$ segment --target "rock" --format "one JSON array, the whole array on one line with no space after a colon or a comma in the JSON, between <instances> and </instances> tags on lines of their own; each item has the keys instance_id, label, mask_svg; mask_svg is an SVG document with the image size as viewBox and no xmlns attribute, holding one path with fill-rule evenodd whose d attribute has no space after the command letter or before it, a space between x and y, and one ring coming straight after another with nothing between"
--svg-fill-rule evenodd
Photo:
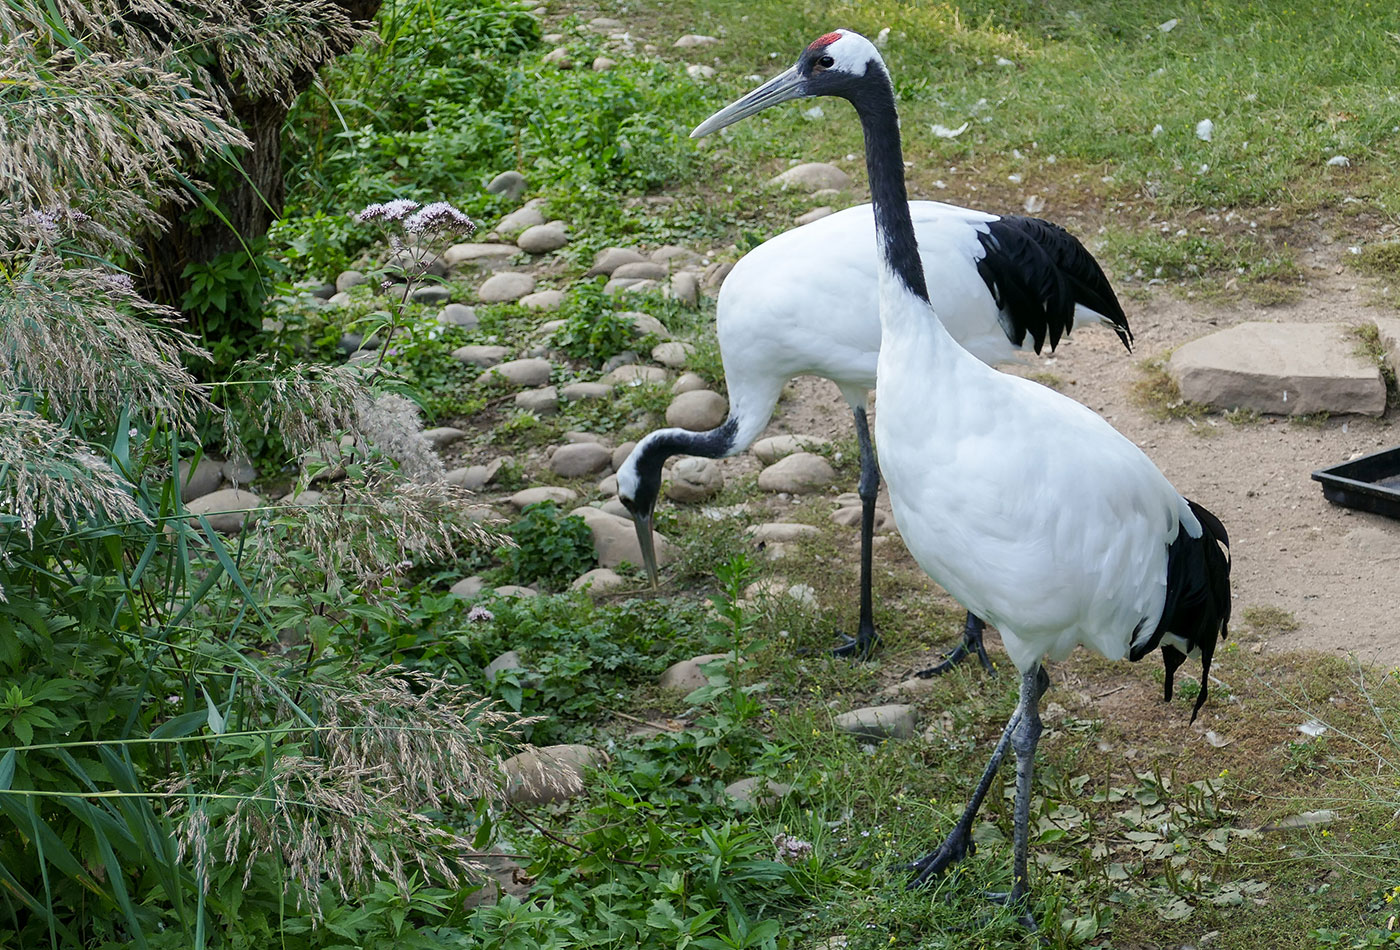
<instances>
[{"instance_id":1,"label":"rock","mask_svg":"<svg viewBox=\"0 0 1400 950\"><path fill-rule=\"evenodd\" d=\"M616 495L618 492L618 480L616 474L611 474L600 481L596 487L599 493L606 495ZM618 514L624 517L624 513L610 511L610 513ZM603 507L607 508L607 504Z\"/></svg>"},{"instance_id":2,"label":"rock","mask_svg":"<svg viewBox=\"0 0 1400 950\"><path fill-rule=\"evenodd\" d=\"M491 276L478 288L477 298L484 303L508 302L517 300L534 291L536 279L530 274L515 272L500 272Z\"/></svg>"},{"instance_id":3,"label":"rock","mask_svg":"<svg viewBox=\"0 0 1400 950\"><path fill-rule=\"evenodd\" d=\"M683 365L687 358L695 350L692 344L675 341L667 341L659 344L651 350L651 358L655 361L672 368L677 368Z\"/></svg>"},{"instance_id":4,"label":"rock","mask_svg":"<svg viewBox=\"0 0 1400 950\"><path fill-rule=\"evenodd\" d=\"M662 264L644 260L620 264L610 273L613 278L661 279L667 277L667 268Z\"/></svg>"},{"instance_id":5,"label":"rock","mask_svg":"<svg viewBox=\"0 0 1400 950\"><path fill-rule=\"evenodd\" d=\"M643 562L634 526L631 520L615 516L590 507L582 507L569 512L583 518L591 530L600 567L616 567L624 562L640 566ZM658 565L663 566L675 558L675 547L661 533L654 533L653 541Z\"/></svg>"},{"instance_id":6,"label":"rock","mask_svg":"<svg viewBox=\"0 0 1400 950\"><path fill-rule=\"evenodd\" d=\"M586 442L560 446L550 459L549 466L553 472L563 477L580 477L604 471L609 467L612 453L607 446Z\"/></svg>"},{"instance_id":7,"label":"rock","mask_svg":"<svg viewBox=\"0 0 1400 950\"><path fill-rule=\"evenodd\" d=\"M610 247L599 252L595 258L593 265L587 272L586 276L611 275L619 267L625 264L645 262L645 258L642 254L632 248Z\"/></svg>"},{"instance_id":8,"label":"rock","mask_svg":"<svg viewBox=\"0 0 1400 950\"><path fill-rule=\"evenodd\" d=\"M874 739L896 738L903 739L911 738L915 732L916 719L914 706L904 704L891 704L853 710L836 716L834 721L838 729L848 734Z\"/></svg>"},{"instance_id":9,"label":"rock","mask_svg":"<svg viewBox=\"0 0 1400 950\"><path fill-rule=\"evenodd\" d=\"M749 527L745 533L756 543L762 544L791 542L801 538L818 535L821 531L816 526L798 523L773 522Z\"/></svg>"},{"instance_id":10,"label":"rock","mask_svg":"<svg viewBox=\"0 0 1400 950\"><path fill-rule=\"evenodd\" d=\"M463 599L471 599L477 596L485 587L485 581L479 576L469 576L454 583L449 589L449 593Z\"/></svg>"},{"instance_id":11,"label":"rock","mask_svg":"<svg viewBox=\"0 0 1400 950\"><path fill-rule=\"evenodd\" d=\"M651 252L650 260L659 264L665 264L671 267L682 267L693 264L698 264L701 260L700 256L690 249L677 245L664 245Z\"/></svg>"},{"instance_id":12,"label":"rock","mask_svg":"<svg viewBox=\"0 0 1400 950\"><path fill-rule=\"evenodd\" d=\"M565 325L567 321L562 319L547 321L535 329L535 336L546 338L551 337L554 333Z\"/></svg>"},{"instance_id":13,"label":"rock","mask_svg":"<svg viewBox=\"0 0 1400 950\"><path fill-rule=\"evenodd\" d=\"M619 471L638 443L636 440L630 440L621 444L614 448L611 460L611 466L614 471Z\"/></svg>"},{"instance_id":14,"label":"rock","mask_svg":"<svg viewBox=\"0 0 1400 950\"><path fill-rule=\"evenodd\" d=\"M604 17L597 17L589 20L589 27L596 32L603 33L609 33L623 30L624 28L622 21L612 18Z\"/></svg>"},{"instance_id":15,"label":"rock","mask_svg":"<svg viewBox=\"0 0 1400 950\"><path fill-rule=\"evenodd\" d=\"M519 300L519 304L526 309L538 311L555 311L559 309L565 298L564 292L556 289L549 289L528 294Z\"/></svg>"},{"instance_id":16,"label":"rock","mask_svg":"<svg viewBox=\"0 0 1400 950\"><path fill-rule=\"evenodd\" d=\"M673 44L673 48L692 48L717 44L720 41L715 37L706 35L690 34L685 34L678 38Z\"/></svg>"},{"instance_id":17,"label":"rock","mask_svg":"<svg viewBox=\"0 0 1400 950\"><path fill-rule=\"evenodd\" d=\"M191 515L205 515L211 527L220 533L235 534L241 531L252 510L263 506L263 500L257 494L239 489L229 488L206 494L189 502L186 507Z\"/></svg>"},{"instance_id":18,"label":"rock","mask_svg":"<svg viewBox=\"0 0 1400 950\"><path fill-rule=\"evenodd\" d=\"M694 274L687 272L680 272L672 276L670 288L672 297L687 307L697 306L699 293L699 280Z\"/></svg>"},{"instance_id":19,"label":"rock","mask_svg":"<svg viewBox=\"0 0 1400 950\"><path fill-rule=\"evenodd\" d=\"M527 185L525 177L519 171L509 170L496 175L487 185L486 189L489 193L505 195L510 201L518 200L524 192Z\"/></svg>"},{"instance_id":20,"label":"rock","mask_svg":"<svg viewBox=\"0 0 1400 950\"><path fill-rule=\"evenodd\" d=\"M1337 820L1337 812L1330 810L1324 810L1309 811L1286 817L1276 822L1261 827L1259 831L1272 832L1294 829L1330 825Z\"/></svg>"},{"instance_id":21,"label":"rock","mask_svg":"<svg viewBox=\"0 0 1400 950\"><path fill-rule=\"evenodd\" d=\"M829 445L829 440L818 436L795 434L785 434L759 440L752 445L751 450L761 463L768 465L796 452L819 448Z\"/></svg>"},{"instance_id":22,"label":"rock","mask_svg":"<svg viewBox=\"0 0 1400 950\"><path fill-rule=\"evenodd\" d=\"M808 224L825 217L833 213L834 209L829 206L819 206L799 216L795 219L795 223L800 226Z\"/></svg>"},{"instance_id":23,"label":"rock","mask_svg":"<svg viewBox=\"0 0 1400 950\"><path fill-rule=\"evenodd\" d=\"M557 389L553 386L546 386L535 389L526 390L516 394L514 402L517 408L530 411L542 416L557 414L559 404L559 395Z\"/></svg>"},{"instance_id":24,"label":"rock","mask_svg":"<svg viewBox=\"0 0 1400 950\"><path fill-rule=\"evenodd\" d=\"M520 511L528 505L547 501L551 501L560 506L577 501L578 493L571 489L560 486L537 486L518 491L507 499L508 504Z\"/></svg>"},{"instance_id":25,"label":"rock","mask_svg":"<svg viewBox=\"0 0 1400 950\"><path fill-rule=\"evenodd\" d=\"M570 401L605 398L611 394L612 386L603 383L589 382L576 382L564 386L559 392L563 399Z\"/></svg>"},{"instance_id":26,"label":"rock","mask_svg":"<svg viewBox=\"0 0 1400 950\"><path fill-rule=\"evenodd\" d=\"M599 381L605 384L618 385L642 382L665 382L668 374L663 368L630 364L617 367Z\"/></svg>"},{"instance_id":27,"label":"rock","mask_svg":"<svg viewBox=\"0 0 1400 950\"><path fill-rule=\"evenodd\" d=\"M701 668L704 664L727 657L727 653L716 653L703 655L674 663L662 673L658 683L661 689L686 695L701 687L708 685L708 680Z\"/></svg>"},{"instance_id":28,"label":"rock","mask_svg":"<svg viewBox=\"0 0 1400 950\"><path fill-rule=\"evenodd\" d=\"M899 699L916 699L931 693L939 677L923 677L913 676L878 691L877 698L890 700Z\"/></svg>"},{"instance_id":29,"label":"rock","mask_svg":"<svg viewBox=\"0 0 1400 950\"><path fill-rule=\"evenodd\" d=\"M452 295L450 289L440 284L431 284L416 288L411 295L412 302L425 305L444 304L450 301Z\"/></svg>"},{"instance_id":30,"label":"rock","mask_svg":"<svg viewBox=\"0 0 1400 950\"><path fill-rule=\"evenodd\" d=\"M290 493L282 498L279 503L301 507L308 507L322 503L324 497L322 492L311 489L307 489L295 495Z\"/></svg>"},{"instance_id":31,"label":"rock","mask_svg":"<svg viewBox=\"0 0 1400 950\"><path fill-rule=\"evenodd\" d=\"M849 188L852 180L848 174L835 166L827 163L804 163L791 168L770 180L767 184L788 188L795 188L809 192L827 188L843 190Z\"/></svg>"},{"instance_id":32,"label":"rock","mask_svg":"<svg viewBox=\"0 0 1400 950\"><path fill-rule=\"evenodd\" d=\"M716 73L715 67L703 64L691 64L686 67L687 74L691 79L699 81L713 78Z\"/></svg>"},{"instance_id":33,"label":"rock","mask_svg":"<svg viewBox=\"0 0 1400 950\"><path fill-rule=\"evenodd\" d=\"M520 655L515 650L510 650L493 659L482 671L485 678L490 682L495 682L497 674L505 670L524 668Z\"/></svg>"},{"instance_id":34,"label":"rock","mask_svg":"<svg viewBox=\"0 0 1400 950\"><path fill-rule=\"evenodd\" d=\"M772 807L792 792L792 787L784 783L775 782L765 777L758 776L744 778L726 786L724 793L739 803L755 807Z\"/></svg>"},{"instance_id":35,"label":"rock","mask_svg":"<svg viewBox=\"0 0 1400 950\"><path fill-rule=\"evenodd\" d=\"M337 307L348 306L351 302L350 295L346 292L339 292L334 295L327 301L327 305Z\"/></svg>"},{"instance_id":36,"label":"rock","mask_svg":"<svg viewBox=\"0 0 1400 950\"><path fill-rule=\"evenodd\" d=\"M615 354L607 359L601 367L600 372L606 374L611 372L617 368L626 365L635 364L640 361L640 357L634 350L627 350L620 353Z\"/></svg>"},{"instance_id":37,"label":"rock","mask_svg":"<svg viewBox=\"0 0 1400 950\"><path fill-rule=\"evenodd\" d=\"M777 492L803 493L825 488L835 480L835 472L825 458L808 452L796 452L767 467L759 474L758 485L761 490Z\"/></svg>"},{"instance_id":38,"label":"rock","mask_svg":"<svg viewBox=\"0 0 1400 950\"><path fill-rule=\"evenodd\" d=\"M631 319L637 333L643 336L651 335L663 340L670 339L671 335L669 331L658 319L651 315L640 311L622 311L617 316Z\"/></svg>"},{"instance_id":39,"label":"rock","mask_svg":"<svg viewBox=\"0 0 1400 950\"><path fill-rule=\"evenodd\" d=\"M230 459L222 463L221 468L224 477L238 486L250 484L257 478L257 469L250 461Z\"/></svg>"},{"instance_id":40,"label":"rock","mask_svg":"<svg viewBox=\"0 0 1400 950\"><path fill-rule=\"evenodd\" d=\"M504 463L504 459L498 458L485 465L475 465L453 469L447 473L444 480L450 485L466 489L470 491L479 491L494 480Z\"/></svg>"},{"instance_id":41,"label":"rock","mask_svg":"<svg viewBox=\"0 0 1400 950\"><path fill-rule=\"evenodd\" d=\"M847 527L859 527L863 517L863 506L851 506L837 509L831 516L831 520L836 524ZM893 519L892 514L884 509L877 507L874 511L874 531L883 531L893 527Z\"/></svg>"},{"instance_id":42,"label":"rock","mask_svg":"<svg viewBox=\"0 0 1400 950\"><path fill-rule=\"evenodd\" d=\"M724 281L735 266L733 262L716 262L707 266L701 277L701 288L708 296L717 294Z\"/></svg>"},{"instance_id":43,"label":"rock","mask_svg":"<svg viewBox=\"0 0 1400 950\"><path fill-rule=\"evenodd\" d=\"M538 199L534 199L518 209L504 216L497 224L494 231L503 238L512 239L527 229L536 226L545 224L546 220L539 206L542 202ZM516 253L513 247L511 253Z\"/></svg>"},{"instance_id":44,"label":"rock","mask_svg":"<svg viewBox=\"0 0 1400 950\"><path fill-rule=\"evenodd\" d=\"M508 259L520 251L515 245L499 243L462 243L450 246L442 257L448 264L454 266L465 263L476 263Z\"/></svg>"},{"instance_id":45,"label":"rock","mask_svg":"<svg viewBox=\"0 0 1400 950\"><path fill-rule=\"evenodd\" d=\"M552 366L547 360L540 358L526 358L496 364L483 373L481 378L500 376L513 385L524 387L537 387L547 385L552 371Z\"/></svg>"},{"instance_id":46,"label":"rock","mask_svg":"<svg viewBox=\"0 0 1400 950\"><path fill-rule=\"evenodd\" d=\"M1387 397L1378 366L1356 353L1356 341L1350 326L1334 323L1298 324L1246 322L1185 344L1173 353L1168 368L1186 400L1224 409L1247 408L1262 412L1295 415L1322 412L1382 415Z\"/></svg>"},{"instance_id":47,"label":"rock","mask_svg":"<svg viewBox=\"0 0 1400 950\"><path fill-rule=\"evenodd\" d=\"M685 503L708 500L724 488L724 477L722 469L715 460L701 457L683 457L672 465L665 495L675 501Z\"/></svg>"},{"instance_id":48,"label":"rock","mask_svg":"<svg viewBox=\"0 0 1400 950\"><path fill-rule=\"evenodd\" d=\"M424 430L421 434L437 449L441 449L465 437L467 433L463 430L452 427L435 427Z\"/></svg>"},{"instance_id":49,"label":"rock","mask_svg":"<svg viewBox=\"0 0 1400 950\"><path fill-rule=\"evenodd\" d=\"M406 280L411 277L415 279L423 277L444 277L447 273L447 266L445 261L426 248L420 247L405 247L391 255L385 267L393 279Z\"/></svg>"},{"instance_id":50,"label":"rock","mask_svg":"<svg viewBox=\"0 0 1400 950\"><path fill-rule=\"evenodd\" d=\"M346 293L353 287L358 286L367 282L368 278L363 272L356 270L347 270L340 273L335 280L335 287L337 294Z\"/></svg>"},{"instance_id":51,"label":"rock","mask_svg":"<svg viewBox=\"0 0 1400 950\"><path fill-rule=\"evenodd\" d=\"M485 368L493 366L501 362L511 352L506 346L486 345L468 345L456 349L452 352L452 356L461 362Z\"/></svg>"},{"instance_id":52,"label":"rock","mask_svg":"<svg viewBox=\"0 0 1400 950\"><path fill-rule=\"evenodd\" d=\"M474 307L455 303L448 303L439 313L437 318L439 323L446 326L454 326L466 329L473 329L478 325L479 320Z\"/></svg>"},{"instance_id":53,"label":"rock","mask_svg":"<svg viewBox=\"0 0 1400 950\"><path fill-rule=\"evenodd\" d=\"M583 792L585 770L600 767L608 762L606 754L589 746L573 744L549 746L528 750L504 760L501 767L507 780L505 794L506 800L514 804L544 804L565 801Z\"/></svg>"},{"instance_id":54,"label":"rock","mask_svg":"<svg viewBox=\"0 0 1400 950\"><path fill-rule=\"evenodd\" d=\"M563 435L564 440L569 443L590 443L608 446L608 441L606 437L597 433L578 430L566 432Z\"/></svg>"},{"instance_id":55,"label":"rock","mask_svg":"<svg viewBox=\"0 0 1400 950\"><path fill-rule=\"evenodd\" d=\"M648 293L660 286L659 280L648 278L634 278L612 277L604 287L604 293L611 296L625 291L635 293Z\"/></svg>"},{"instance_id":56,"label":"rock","mask_svg":"<svg viewBox=\"0 0 1400 950\"><path fill-rule=\"evenodd\" d=\"M516 244L523 250L533 254L542 254L564 247L570 240L562 222L554 221L529 227L520 234Z\"/></svg>"},{"instance_id":57,"label":"rock","mask_svg":"<svg viewBox=\"0 0 1400 950\"><path fill-rule=\"evenodd\" d=\"M464 898L461 905L463 909L469 912L477 906L495 906L502 896L510 896L524 902L529 895L531 880L515 860L504 854L488 854L472 858L472 865L486 876L481 887Z\"/></svg>"},{"instance_id":58,"label":"rock","mask_svg":"<svg viewBox=\"0 0 1400 950\"><path fill-rule=\"evenodd\" d=\"M569 56L569 52L567 48L561 46L554 49L542 57L542 62L553 65L562 70L572 69L572 62Z\"/></svg>"},{"instance_id":59,"label":"rock","mask_svg":"<svg viewBox=\"0 0 1400 950\"><path fill-rule=\"evenodd\" d=\"M191 461L181 460L178 465L178 471L182 502L188 502L207 495L217 489L222 479L222 463L205 456L191 472Z\"/></svg>"},{"instance_id":60,"label":"rock","mask_svg":"<svg viewBox=\"0 0 1400 950\"><path fill-rule=\"evenodd\" d=\"M631 518L631 514L625 505L621 502L620 498L614 497L603 503L599 510L612 515L622 518ZM610 477L615 479L615 475Z\"/></svg>"},{"instance_id":61,"label":"rock","mask_svg":"<svg viewBox=\"0 0 1400 950\"><path fill-rule=\"evenodd\" d=\"M610 70L617 65L616 61L608 57L600 56L594 59L592 63L592 69L596 72L602 72Z\"/></svg>"},{"instance_id":62,"label":"rock","mask_svg":"<svg viewBox=\"0 0 1400 950\"><path fill-rule=\"evenodd\" d=\"M533 598L539 595L533 588L517 585L502 585L494 588L494 592L498 597L523 598Z\"/></svg>"},{"instance_id":63,"label":"rock","mask_svg":"<svg viewBox=\"0 0 1400 950\"><path fill-rule=\"evenodd\" d=\"M674 395L706 389L708 385L704 378L693 372L684 374L671 386L671 393Z\"/></svg>"},{"instance_id":64,"label":"rock","mask_svg":"<svg viewBox=\"0 0 1400 950\"><path fill-rule=\"evenodd\" d=\"M728 410L728 405L724 397L710 390L697 390L677 395L666 410L666 420L669 425L696 431L705 431L715 428L725 421Z\"/></svg>"},{"instance_id":65,"label":"rock","mask_svg":"<svg viewBox=\"0 0 1400 950\"><path fill-rule=\"evenodd\" d=\"M625 585L625 580L615 572L607 568L596 568L585 573L570 583L570 590L583 590L593 598Z\"/></svg>"}]
</instances>

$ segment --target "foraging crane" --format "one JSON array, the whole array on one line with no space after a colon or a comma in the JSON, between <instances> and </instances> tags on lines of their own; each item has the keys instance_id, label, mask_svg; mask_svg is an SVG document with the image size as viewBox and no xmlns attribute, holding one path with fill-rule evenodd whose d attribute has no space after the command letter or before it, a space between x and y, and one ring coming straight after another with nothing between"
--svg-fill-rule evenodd
<instances>
[{"instance_id":1,"label":"foraging crane","mask_svg":"<svg viewBox=\"0 0 1400 950\"><path fill-rule=\"evenodd\" d=\"M704 433L669 427L645 435L617 473L620 499L633 517L649 572L656 578L650 522L660 490L663 463L676 453L720 459L745 451L769 423L784 383L797 375L816 375L835 382L852 410L860 449L861 545L860 610L858 633L833 652L866 657L877 640L871 603L871 553L879 474L866 416L867 394L874 386L880 341L878 264L872 207L867 204L842 211L775 237L742 257L725 280L717 304L717 331L730 397L730 413L721 425ZM1058 226L1035 218L994 215L937 202L917 201L908 203L924 268L932 278L934 305L957 342L986 363L1004 363L1032 349L1038 354L1047 341L1052 349L1075 327L1094 322L1111 327L1130 350L1132 337L1126 317L1102 269L1079 241ZM940 674L971 654L991 669L982 641L983 621L969 613L962 642L941 664L919 675Z\"/></svg>"},{"instance_id":2,"label":"foraging crane","mask_svg":"<svg viewBox=\"0 0 1400 950\"><path fill-rule=\"evenodd\" d=\"M913 864L913 886L929 881L972 850L972 822L1009 746L1016 755L1012 889L1003 898L1032 930L1027 869L1029 811L1034 755L1041 729L1039 701L1048 684L1041 660L1060 659L1081 644L1111 659L1138 660L1160 647L1167 670L1165 697L1170 701L1176 669L1190 656L1200 654L1203 674L1192 720L1207 698L1211 658L1218 639L1226 635L1230 609L1228 535L1215 515L1179 494L1139 448L1082 404L1031 381L993 371L957 344L932 308L907 200L893 85L877 48L861 35L842 29L814 40L791 68L712 116L691 133L700 137L786 100L827 95L849 100L862 120L879 258L879 308L883 336L877 371L877 440L898 526L907 547L924 570L969 610L999 627L1008 655L1021 673L1020 700L962 817L939 847Z\"/></svg>"}]
</instances>

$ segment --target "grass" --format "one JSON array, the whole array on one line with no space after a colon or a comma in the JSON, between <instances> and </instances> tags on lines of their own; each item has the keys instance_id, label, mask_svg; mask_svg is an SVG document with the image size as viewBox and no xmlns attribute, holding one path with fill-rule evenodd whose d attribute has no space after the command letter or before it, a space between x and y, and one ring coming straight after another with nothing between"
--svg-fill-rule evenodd
<instances>
[{"instance_id":1,"label":"grass","mask_svg":"<svg viewBox=\"0 0 1400 950\"><path fill-rule=\"evenodd\" d=\"M1133 382L1131 390L1134 402L1140 407L1160 419L1182 419L1193 421L1209 413L1209 407L1185 400L1176 381L1167 369L1170 353L1145 359L1137 365L1143 375Z\"/></svg>"}]
</instances>

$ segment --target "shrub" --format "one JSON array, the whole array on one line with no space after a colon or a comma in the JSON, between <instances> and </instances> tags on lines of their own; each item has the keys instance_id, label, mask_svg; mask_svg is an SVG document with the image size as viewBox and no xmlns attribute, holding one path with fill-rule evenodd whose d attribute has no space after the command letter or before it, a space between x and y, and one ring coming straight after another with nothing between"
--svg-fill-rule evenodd
<instances>
[{"instance_id":1,"label":"shrub","mask_svg":"<svg viewBox=\"0 0 1400 950\"><path fill-rule=\"evenodd\" d=\"M591 531L581 517L573 515L563 516L551 500L525 506L520 517L507 531L516 546L502 549L506 568L513 582L519 584L536 583L549 588L562 588L575 578L593 567L596 561Z\"/></svg>"}]
</instances>

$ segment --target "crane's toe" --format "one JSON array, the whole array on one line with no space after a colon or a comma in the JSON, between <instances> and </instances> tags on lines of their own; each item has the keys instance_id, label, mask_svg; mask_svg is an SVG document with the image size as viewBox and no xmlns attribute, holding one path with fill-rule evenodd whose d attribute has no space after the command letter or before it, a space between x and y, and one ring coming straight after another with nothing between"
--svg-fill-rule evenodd
<instances>
[{"instance_id":1,"label":"crane's toe","mask_svg":"<svg viewBox=\"0 0 1400 950\"><path fill-rule=\"evenodd\" d=\"M1029 890L1023 890L1018 894L1014 892L990 892L984 895L988 901L994 904L1015 908L1019 907L1021 911L1016 920L1029 932L1037 933L1039 929L1038 924L1030 909Z\"/></svg>"},{"instance_id":2,"label":"crane's toe","mask_svg":"<svg viewBox=\"0 0 1400 950\"><path fill-rule=\"evenodd\" d=\"M913 872L915 876L906 887L910 889L926 885L954 864L975 853L976 847L968 830L960 824L954 830L937 849L903 868Z\"/></svg>"},{"instance_id":3,"label":"crane's toe","mask_svg":"<svg viewBox=\"0 0 1400 950\"><path fill-rule=\"evenodd\" d=\"M971 613L968 613L962 642L951 652L947 654L942 662L932 667L917 672L913 675L920 678L929 678L947 673L971 656L976 655L982 666L989 674L996 671L986 652L983 639L984 622Z\"/></svg>"},{"instance_id":4,"label":"crane's toe","mask_svg":"<svg viewBox=\"0 0 1400 950\"><path fill-rule=\"evenodd\" d=\"M879 641L878 635L873 629L868 631L862 631L855 637L843 634L838 634L841 640L840 644L831 650L831 656L841 658L850 658L858 660L865 660L869 659Z\"/></svg>"}]
</instances>

